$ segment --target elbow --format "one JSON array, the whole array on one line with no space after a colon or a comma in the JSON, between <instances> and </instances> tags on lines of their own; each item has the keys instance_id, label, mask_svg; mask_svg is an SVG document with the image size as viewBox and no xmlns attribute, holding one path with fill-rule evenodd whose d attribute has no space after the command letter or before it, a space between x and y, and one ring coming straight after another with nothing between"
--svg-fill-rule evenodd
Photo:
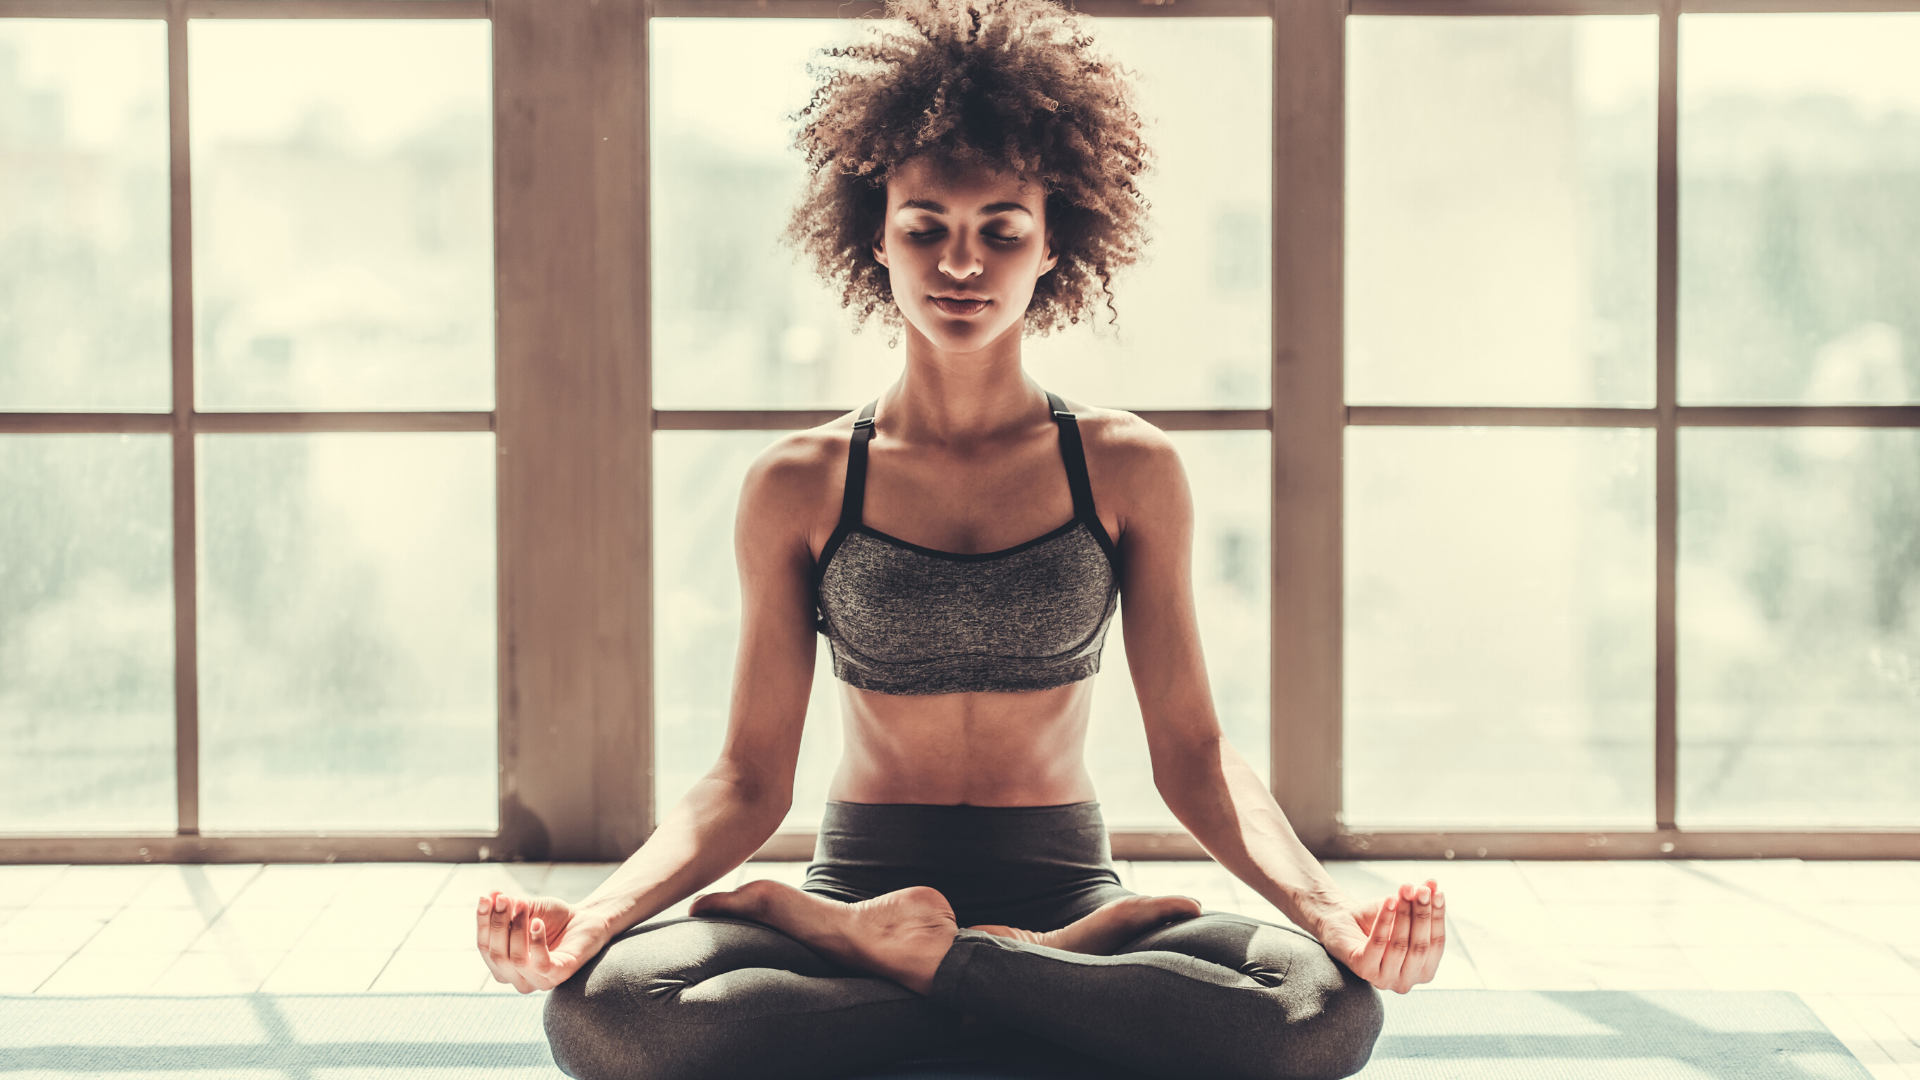
<instances>
[{"instance_id":1,"label":"elbow","mask_svg":"<svg viewBox=\"0 0 1920 1080\"><path fill-rule=\"evenodd\" d=\"M1196 837L1218 832L1221 825L1237 818L1232 789L1222 757L1224 743L1218 737L1196 741L1154 755L1153 776L1156 789L1175 818Z\"/></svg>"},{"instance_id":2,"label":"elbow","mask_svg":"<svg viewBox=\"0 0 1920 1080\"><path fill-rule=\"evenodd\" d=\"M1175 741L1162 741L1150 746L1153 779L1157 790L1171 807L1174 798L1225 787L1225 774L1221 759L1225 740L1217 734Z\"/></svg>"},{"instance_id":3,"label":"elbow","mask_svg":"<svg viewBox=\"0 0 1920 1080\"><path fill-rule=\"evenodd\" d=\"M708 778L723 786L726 798L740 808L750 811L757 818L769 818L777 825L791 809L793 798L792 775L771 774L748 763L723 757L708 774Z\"/></svg>"}]
</instances>

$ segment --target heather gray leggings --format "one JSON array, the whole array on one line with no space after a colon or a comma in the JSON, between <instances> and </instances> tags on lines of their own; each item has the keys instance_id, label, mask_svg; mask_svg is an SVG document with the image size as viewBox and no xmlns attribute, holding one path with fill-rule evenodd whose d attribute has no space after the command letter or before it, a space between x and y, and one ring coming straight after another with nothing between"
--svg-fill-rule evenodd
<instances>
[{"instance_id":1,"label":"heather gray leggings","mask_svg":"<svg viewBox=\"0 0 1920 1080\"><path fill-rule=\"evenodd\" d=\"M883 1063L944 1055L1058 1057L1053 1074L1215 1080L1345 1077L1366 1064L1384 1016L1378 994L1302 932L1234 914L1211 912L1149 931L1110 956L1076 954L962 929L924 997L889 980L844 969L776 929L731 918L676 919L644 924L621 935L548 999L544 1023L557 1064L580 1080L792 1080L886 1073ZM848 903L911 885L931 885L953 903L960 925L999 924L1044 931L1065 925L1112 899L1129 895L1112 868L1098 803L1014 808L829 802L805 889Z\"/></svg>"}]
</instances>

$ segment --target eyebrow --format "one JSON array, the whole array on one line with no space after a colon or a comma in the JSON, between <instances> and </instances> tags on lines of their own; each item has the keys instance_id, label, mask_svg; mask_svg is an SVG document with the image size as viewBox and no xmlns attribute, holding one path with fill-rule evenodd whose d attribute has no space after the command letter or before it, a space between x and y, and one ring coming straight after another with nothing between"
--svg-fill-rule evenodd
<instances>
[{"instance_id":1,"label":"eyebrow","mask_svg":"<svg viewBox=\"0 0 1920 1080\"><path fill-rule=\"evenodd\" d=\"M999 202L982 207L982 213L993 214L1011 211L1017 211L1033 216L1032 211L1019 202ZM902 202L902 209L916 209L939 213L947 213L947 208L938 202L922 199L910 199Z\"/></svg>"}]
</instances>

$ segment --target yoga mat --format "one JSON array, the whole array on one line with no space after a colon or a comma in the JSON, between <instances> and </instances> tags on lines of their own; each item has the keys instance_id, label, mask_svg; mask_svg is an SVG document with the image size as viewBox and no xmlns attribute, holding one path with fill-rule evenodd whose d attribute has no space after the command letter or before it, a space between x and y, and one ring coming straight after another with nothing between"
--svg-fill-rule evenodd
<instances>
[{"instance_id":1,"label":"yoga mat","mask_svg":"<svg viewBox=\"0 0 1920 1080\"><path fill-rule=\"evenodd\" d=\"M542 997L498 994L290 996L256 995L221 997L0 997L0 1077L10 1080L357 1080L550 1080L561 1075L550 1060L541 1026ZM1363 1080L1872 1080L1797 996L1786 992L1622 991L1517 992L1422 991L1387 1000L1388 1021ZM1111 1067L1007 1040L987 1058L923 1060L859 1072L845 1080L1115 1080L1127 1074Z\"/></svg>"}]
</instances>

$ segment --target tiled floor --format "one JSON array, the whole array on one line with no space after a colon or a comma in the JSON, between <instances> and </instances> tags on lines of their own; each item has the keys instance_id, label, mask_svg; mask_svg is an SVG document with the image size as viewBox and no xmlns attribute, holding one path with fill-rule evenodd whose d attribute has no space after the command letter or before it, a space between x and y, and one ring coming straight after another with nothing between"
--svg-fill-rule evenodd
<instances>
[{"instance_id":1,"label":"tiled floor","mask_svg":"<svg viewBox=\"0 0 1920 1080\"><path fill-rule=\"evenodd\" d=\"M1433 988L1546 989L1785 989L1799 992L1878 1080L1920 1080L1920 864L1777 861L1332 863L1329 870L1357 897L1378 896L1400 881L1440 880L1451 904L1448 956ZM432 992L513 992L490 979L474 950L474 910L479 894L495 888L578 899L607 875L610 865L277 864L230 866L0 866L0 995ZM1212 863L1138 862L1119 864L1123 880L1137 892L1190 894L1208 907L1279 920L1277 912ZM732 880L769 877L798 883L802 863L751 863Z\"/></svg>"}]
</instances>

